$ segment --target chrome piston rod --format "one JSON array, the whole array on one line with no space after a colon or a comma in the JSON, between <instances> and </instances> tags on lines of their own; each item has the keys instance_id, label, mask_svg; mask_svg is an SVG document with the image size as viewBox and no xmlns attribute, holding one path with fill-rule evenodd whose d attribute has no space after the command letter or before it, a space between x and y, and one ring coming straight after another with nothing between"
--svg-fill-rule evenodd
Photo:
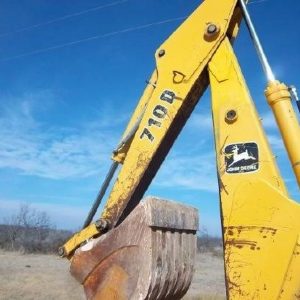
<instances>
[{"instance_id":1,"label":"chrome piston rod","mask_svg":"<svg viewBox=\"0 0 300 300\"><path fill-rule=\"evenodd\" d=\"M251 37L262 65L263 69L269 83L270 82L277 80L276 79L266 56L264 50L257 34L254 26L244 0L239 0L240 6L242 10L246 24L248 28Z\"/></svg>"}]
</instances>

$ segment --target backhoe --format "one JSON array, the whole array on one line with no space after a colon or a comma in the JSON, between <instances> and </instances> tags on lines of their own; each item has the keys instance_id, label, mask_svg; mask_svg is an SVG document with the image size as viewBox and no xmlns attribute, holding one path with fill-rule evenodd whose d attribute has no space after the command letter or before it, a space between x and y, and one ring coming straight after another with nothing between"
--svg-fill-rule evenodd
<instances>
[{"instance_id":1,"label":"backhoe","mask_svg":"<svg viewBox=\"0 0 300 300\"><path fill-rule=\"evenodd\" d=\"M300 108L296 88L287 86L276 79L269 64L247 9L247 0L205 0L157 50L155 54L156 66L152 74L119 144L112 154L112 164L102 187L81 231L74 234L59 250L60 255L71 260L71 274L83 285L88 299L181 299L187 291L192 279L196 249L196 235L198 227L198 213L196 209L173 202L152 197L141 200L150 183L205 90L210 86L212 98L212 110L217 171L220 199L220 206L224 251L225 279L228 299L300 299L300 205L290 198L263 129L232 46L238 34L241 21L245 21L267 79L265 95L276 120L298 183L300 185L300 127L292 102L293 97ZM93 218L114 174L118 170L117 176L100 217L93 222Z\"/></svg>"}]
</instances>

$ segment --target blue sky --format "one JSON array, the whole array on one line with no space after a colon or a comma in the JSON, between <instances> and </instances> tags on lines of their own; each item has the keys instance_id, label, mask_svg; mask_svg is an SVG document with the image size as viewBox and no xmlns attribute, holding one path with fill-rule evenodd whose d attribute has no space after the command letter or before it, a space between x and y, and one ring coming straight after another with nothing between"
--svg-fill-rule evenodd
<instances>
[{"instance_id":1,"label":"blue sky","mask_svg":"<svg viewBox=\"0 0 300 300\"><path fill-rule=\"evenodd\" d=\"M47 211L56 227L73 229L81 226L109 166L111 151L116 145L145 86L145 81L154 69L154 52L181 22L174 21L137 30L123 31L152 23L188 16L202 1L187 0L98 0L90 1L2 0L0 7L0 221L14 213L20 203L30 203L35 208ZM147 193L193 205L199 209L201 226L206 227L211 234L220 234L219 210L210 111L209 90L198 105L196 110L178 139ZM300 3L292 0L278 0L266 1L256 0L249 8L276 76L281 80L300 87L300 58L299 54L300 38ZM234 46L251 92L261 116L271 144L292 198L300 200L299 191L272 116L263 96L265 78L244 25ZM108 33L119 33L102 37Z\"/></svg>"}]
</instances>

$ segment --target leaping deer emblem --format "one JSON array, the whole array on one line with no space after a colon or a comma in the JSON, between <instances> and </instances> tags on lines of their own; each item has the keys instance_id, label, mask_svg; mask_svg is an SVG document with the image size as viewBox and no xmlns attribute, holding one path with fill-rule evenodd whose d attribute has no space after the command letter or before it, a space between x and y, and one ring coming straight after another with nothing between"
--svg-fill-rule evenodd
<instances>
[{"instance_id":1,"label":"leaping deer emblem","mask_svg":"<svg viewBox=\"0 0 300 300\"><path fill-rule=\"evenodd\" d=\"M256 158L250 155L247 149L243 152L242 153L238 153L239 147L236 145L235 144L232 150L233 160L233 162L227 167L230 167L236 163L242 160L256 160Z\"/></svg>"}]
</instances>

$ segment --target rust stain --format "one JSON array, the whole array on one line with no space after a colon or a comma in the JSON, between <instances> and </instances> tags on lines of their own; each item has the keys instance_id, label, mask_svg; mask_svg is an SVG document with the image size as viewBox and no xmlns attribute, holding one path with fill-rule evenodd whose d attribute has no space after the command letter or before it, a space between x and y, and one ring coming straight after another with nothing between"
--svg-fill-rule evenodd
<instances>
[{"instance_id":1,"label":"rust stain","mask_svg":"<svg viewBox=\"0 0 300 300\"><path fill-rule=\"evenodd\" d=\"M230 236L234 235L234 233L231 229L229 230L228 231L228 235L232 235Z\"/></svg>"},{"instance_id":2,"label":"rust stain","mask_svg":"<svg viewBox=\"0 0 300 300\"><path fill-rule=\"evenodd\" d=\"M264 234L263 237L264 238L268 237L265 235L269 233L270 233L273 235L275 235L276 234L278 230L274 228L270 227L258 226L229 226L224 229L230 231L236 231L240 234L242 232L247 231L260 230L258 231L262 234Z\"/></svg>"},{"instance_id":3,"label":"rust stain","mask_svg":"<svg viewBox=\"0 0 300 300\"><path fill-rule=\"evenodd\" d=\"M126 288L128 279L128 275L120 266L116 265L115 265L110 268L110 269L103 283L96 292L95 297L94 295L93 300L103 300L107 299L116 300L126 300L128 299L125 293Z\"/></svg>"},{"instance_id":4,"label":"rust stain","mask_svg":"<svg viewBox=\"0 0 300 300\"><path fill-rule=\"evenodd\" d=\"M226 282L227 290L230 296L231 294L231 297L234 293L235 295L237 294L241 297L245 296L244 295L244 294L242 290L241 285L237 284L238 283L231 281L233 280L230 280L229 276L226 275Z\"/></svg>"},{"instance_id":5,"label":"rust stain","mask_svg":"<svg viewBox=\"0 0 300 300\"><path fill-rule=\"evenodd\" d=\"M250 246L251 251L252 250L255 250L256 245L257 247L257 243L256 241L242 240L237 240L233 239L235 240L230 240L225 242L226 245L231 245L236 247L240 249L244 247L245 246Z\"/></svg>"}]
</instances>

